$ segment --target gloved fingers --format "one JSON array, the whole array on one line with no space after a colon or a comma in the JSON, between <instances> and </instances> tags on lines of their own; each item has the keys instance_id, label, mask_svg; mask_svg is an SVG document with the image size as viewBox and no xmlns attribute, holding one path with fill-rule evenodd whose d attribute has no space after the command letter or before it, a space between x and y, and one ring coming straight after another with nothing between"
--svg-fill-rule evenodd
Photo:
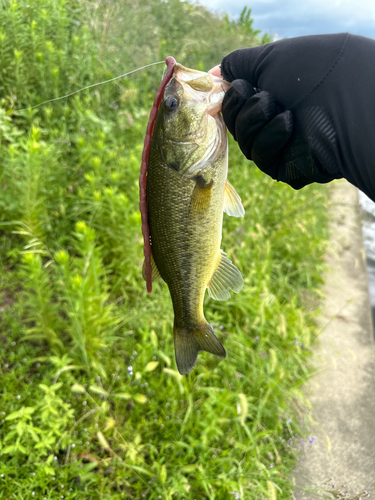
<instances>
[{"instance_id":1,"label":"gloved fingers","mask_svg":"<svg viewBox=\"0 0 375 500\"><path fill-rule=\"evenodd\" d=\"M236 50L223 57L221 64L221 74L225 80L231 82L237 79L244 79L250 82L253 86L257 86L255 71L264 56L265 46L248 48Z\"/></svg>"},{"instance_id":2,"label":"gloved fingers","mask_svg":"<svg viewBox=\"0 0 375 500\"><path fill-rule=\"evenodd\" d=\"M259 168L266 173L272 176L268 170L273 164L277 163L279 158L284 154L283 150L291 137L293 130L293 114L288 110L277 115L266 125L261 129L255 137L252 146L251 155L252 159Z\"/></svg>"},{"instance_id":3,"label":"gloved fingers","mask_svg":"<svg viewBox=\"0 0 375 500\"><path fill-rule=\"evenodd\" d=\"M272 95L264 91L261 91L247 100L238 113L235 123L235 137L243 153L248 159L252 159L251 156L252 144L257 133L278 114L278 108Z\"/></svg>"},{"instance_id":4,"label":"gloved fingers","mask_svg":"<svg viewBox=\"0 0 375 500\"><path fill-rule=\"evenodd\" d=\"M246 80L234 80L230 89L225 94L222 105L222 112L225 123L229 131L236 140L235 125L236 119L239 112L248 99L255 94L254 88Z\"/></svg>"},{"instance_id":5,"label":"gloved fingers","mask_svg":"<svg viewBox=\"0 0 375 500\"><path fill-rule=\"evenodd\" d=\"M221 73L224 79L230 82L236 79L245 79L254 87L258 87L271 93L284 109L291 109L318 88L322 82L331 81L328 77L334 69L341 78L345 78L345 74L349 69L344 60L340 65L336 63L342 58L347 42L348 34L343 33L330 35L313 35L286 39L256 47L237 50L223 57L221 64Z\"/></svg>"}]
</instances>

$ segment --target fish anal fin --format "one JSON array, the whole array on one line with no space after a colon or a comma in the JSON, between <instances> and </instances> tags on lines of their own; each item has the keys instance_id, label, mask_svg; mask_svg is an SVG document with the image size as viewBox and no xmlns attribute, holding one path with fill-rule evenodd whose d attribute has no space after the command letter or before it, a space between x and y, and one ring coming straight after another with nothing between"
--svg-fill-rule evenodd
<instances>
[{"instance_id":1,"label":"fish anal fin","mask_svg":"<svg viewBox=\"0 0 375 500\"><path fill-rule=\"evenodd\" d=\"M226 358L226 352L224 348L213 332L213 329L206 321L202 326L198 326L191 330L186 330L174 327L174 338L176 362L179 373L182 375L188 374L194 367L196 362L199 351L205 351L216 355L222 358Z\"/></svg>"},{"instance_id":2,"label":"fish anal fin","mask_svg":"<svg viewBox=\"0 0 375 500\"><path fill-rule=\"evenodd\" d=\"M216 300L224 300L229 299L231 295L229 289L233 290L236 293L240 292L243 287L244 283L241 273L233 263L228 259L223 251L220 251L219 262L208 286L209 295Z\"/></svg>"},{"instance_id":3,"label":"fish anal fin","mask_svg":"<svg viewBox=\"0 0 375 500\"><path fill-rule=\"evenodd\" d=\"M224 192L224 204L223 211L231 216L238 217L244 217L245 211L241 201L240 197L234 188L227 179L226 182Z\"/></svg>"},{"instance_id":4,"label":"fish anal fin","mask_svg":"<svg viewBox=\"0 0 375 500\"><path fill-rule=\"evenodd\" d=\"M152 253L151 254L151 269L152 267L151 281L153 282L159 279L162 279L159 271L157 267L154 259ZM145 264L145 260L144 259L142 270L142 276L145 281L147 281L146 278Z\"/></svg>"}]
</instances>

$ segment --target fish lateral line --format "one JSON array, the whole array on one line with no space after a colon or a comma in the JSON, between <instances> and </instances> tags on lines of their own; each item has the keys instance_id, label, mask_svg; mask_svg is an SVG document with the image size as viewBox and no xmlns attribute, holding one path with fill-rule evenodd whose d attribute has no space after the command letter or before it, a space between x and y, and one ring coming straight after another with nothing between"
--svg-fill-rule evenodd
<instances>
[{"instance_id":1,"label":"fish lateral line","mask_svg":"<svg viewBox=\"0 0 375 500\"><path fill-rule=\"evenodd\" d=\"M38 104L31 107L14 110L18 112L31 110L46 104L67 98L77 94L85 90L114 81L118 79L123 78L129 75L134 73L156 65L164 63L164 61L158 61L141 67L126 73L104 81L96 83L86 86L66 95L51 99L42 102Z\"/></svg>"}]
</instances>

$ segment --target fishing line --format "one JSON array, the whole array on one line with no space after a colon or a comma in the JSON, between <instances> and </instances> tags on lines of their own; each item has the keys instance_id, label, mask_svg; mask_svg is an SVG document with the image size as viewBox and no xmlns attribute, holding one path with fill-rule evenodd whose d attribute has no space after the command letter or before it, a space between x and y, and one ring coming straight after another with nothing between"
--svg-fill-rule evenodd
<instances>
[{"instance_id":1,"label":"fishing line","mask_svg":"<svg viewBox=\"0 0 375 500\"><path fill-rule=\"evenodd\" d=\"M145 69L152 66L165 63L164 59L163 61L155 62L136 69L121 75L115 77L108 80L93 84L89 85L85 87L63 96L48 100L45 101L31 107L19 109L13 111L24 111L31 110L48 103L67 98L80 92L87 89L91 88L113 81L127 76L138 71Z\"/></svg>"},{"instance_id":2,"label":"fishing line","mask_svg":"<svg viewBox=\"0 0 375 500\"><path fill-rule=\"evenodd\" d=\"M166 65L163 69L161 80L162 81L164 77L167 70L167 69Z\"/></svg>"}]
</instances>

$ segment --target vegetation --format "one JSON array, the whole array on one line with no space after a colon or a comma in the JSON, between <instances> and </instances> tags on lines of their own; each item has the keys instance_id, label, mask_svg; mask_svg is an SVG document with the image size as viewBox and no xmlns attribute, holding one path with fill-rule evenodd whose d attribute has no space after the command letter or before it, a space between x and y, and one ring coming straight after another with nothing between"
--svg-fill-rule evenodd
<instances>
[{"instance_id":1,"label":"vegetation","mask_svg":"<svg viewBox=\"0 0 375 500\"><path fill-rule=\"evenodd\" d=\"M245 288L223 304L206 298L205 312L228 352L226 361L201 353L196 369L186 377L179 376L174 361L171 305L167 287L157 283L149 296L141 277L142 244L138 206L138 179L143 138L151 103L161 78L162 66L33 109L20 110L172 55L184 65L207 70L232 49L265 42L254 30L248 9L237 22L210 13L201 7L177 0L102 1L97 4L70 0L4 0L0 16L0 156L0 344L0 499L142 499L289 499L292 489L288 475L294 464L300 435L306 404L300 387L311 371L309 348L314 337L313 317L319 294L326 234L325 187L310 186L296 194L288 186L276 184L243 158L235 144L230 144L230 179L245 202L245 219L224 218L223 248L244 274Z\"/></svg>"}]
</instances>

